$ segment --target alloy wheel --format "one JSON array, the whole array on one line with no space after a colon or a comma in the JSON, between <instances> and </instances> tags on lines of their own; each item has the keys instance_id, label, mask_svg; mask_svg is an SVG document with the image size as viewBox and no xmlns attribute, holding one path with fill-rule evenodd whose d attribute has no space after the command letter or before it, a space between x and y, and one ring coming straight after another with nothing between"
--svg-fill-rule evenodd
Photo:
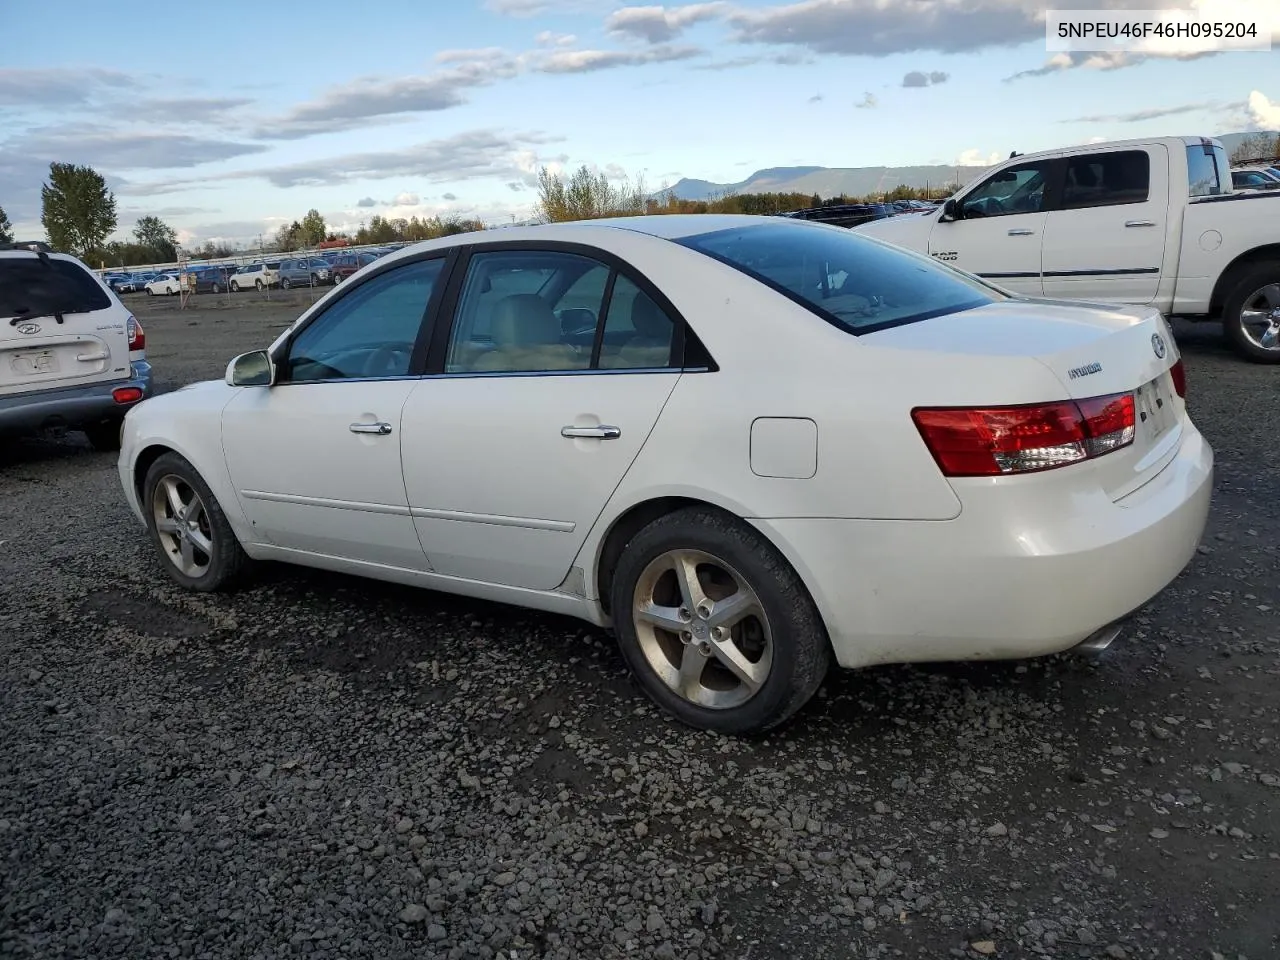
<instances>
[{"instance_id":1,"label":"alloy wheel","mask_svg":"<svg viewBox=\"0 0 1280 960\"><path fill-rule=\"evenodd\" d=\"M169 474L161 478L154 488L152 499L152 517L164 554L181 574L194 579L206 574L213 559L214 538L210 521L205 505L194 488L180 476Z\"/></svg>"},{"instance_id":2,"label":"alloy wheel","mask_svg":"<svg viewBox=\"0 0 1280 960\"><path fill-rule=\"evenodd\" d=\"M1280 283L1272 283L1262 287L1245 298L1240 311L1240 326L1244 336L1250 343L1264 350L1280 351Z\"/></svg>"},{"instance_id":3,"label":"alloy wheel","mask_svg":"<svg viewBox=\"0 0 1280 960\"><path fill-rule=\"evenodd\" d=\"M649 562L636 583L631 611L639 645L654 673L676 694L691 703L704 708L722 710L740 706L761 690L772 668L773 650L771 627L760 598L743 577L727 563L703 551L681 549L664 552Z\"/></svg>"}]
</instances>

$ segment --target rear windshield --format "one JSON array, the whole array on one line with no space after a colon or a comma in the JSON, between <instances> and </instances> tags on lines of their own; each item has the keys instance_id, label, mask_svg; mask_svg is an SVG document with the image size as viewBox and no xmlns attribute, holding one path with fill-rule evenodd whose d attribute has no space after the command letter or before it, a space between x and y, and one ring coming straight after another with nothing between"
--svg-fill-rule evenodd
<instances>
[{"instance_id":1,"label":"rear windshield","mask_svg":"<svg viewBox=\"0 0 1280 960\"><path fill-rule=\"evenodd\" d=\"M107 293L85 269L72 262L58 259L24 256L0 256L0 318L55 316L59 314L81 313L107 309L113 305Z\"/></svg>"},{"instance_id":2,"label":"rear windshield","mask_svg":"<svg viewBox=\"0 0 1280 960\"><path fill-rule=\"evenodd\" d=\"M760 224L686 237L677 242L721 261L770 286L837 326L859 334L963 311L1008 298L1004 294L973 277L924 258L898 250L845 229L793 224Z\"/></svg>"}]
</instances>

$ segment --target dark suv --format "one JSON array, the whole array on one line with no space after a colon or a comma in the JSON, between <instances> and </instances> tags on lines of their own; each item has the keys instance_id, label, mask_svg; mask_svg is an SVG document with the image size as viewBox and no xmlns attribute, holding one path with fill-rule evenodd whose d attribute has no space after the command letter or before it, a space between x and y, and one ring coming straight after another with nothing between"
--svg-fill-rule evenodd
<instances>
[{"instance_id":1,"label":"dark suv","mask_svg":"<svg viewBox=\"0 0 1280 960\"><path fill-rule=\"evenodd\" d=\"M333 276L329 262L319 257L284 259L279 266L279 278L280 286L286 289L297 286L316 286L334 283Z\"/></svg>"}]
</instances>

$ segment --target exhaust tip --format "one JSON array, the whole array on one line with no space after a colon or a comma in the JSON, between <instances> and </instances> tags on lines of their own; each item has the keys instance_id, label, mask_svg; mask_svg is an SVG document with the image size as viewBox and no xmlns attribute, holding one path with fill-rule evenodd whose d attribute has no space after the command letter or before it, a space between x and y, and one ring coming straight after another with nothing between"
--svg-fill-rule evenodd
<instances>
[{"instance_id":1,"label":"exhaust tip","mask_svg":"<svg viewBox=\"0 0 1280 960\"><path fill-rule=\"evenodd\" d=\"M1088 657L1097 657L1107 650L1123 630L1123 624L1118 622L1107 625L1100 629L1072 648L1071 652Z\"/></svg>"}]
</instances>

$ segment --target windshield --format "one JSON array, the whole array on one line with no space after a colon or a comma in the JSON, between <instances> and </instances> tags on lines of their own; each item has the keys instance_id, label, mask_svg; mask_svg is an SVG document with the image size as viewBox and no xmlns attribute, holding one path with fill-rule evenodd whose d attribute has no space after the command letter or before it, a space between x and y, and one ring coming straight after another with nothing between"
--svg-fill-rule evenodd
<instances>
[{"instance_id":1,"label":"windshield","mask_svg":"<svg viewBox=\"0 0 1280 960\"><path fill-rule=\"evenodd\" d=\"M1007 295L973 277L914 254L891 247L842 228L796 223L743 226L684 238L677 242L721 261L770 286L838 326L858 334L963 311L1006 299Z\"/></svg>"},{"instance_id":2,"label":"windshield","mask_svg":"<svg viewBox=\"0 0 1280 960\"><path fill-rule=\"evenodd\" d=\"M69 261L32 256L0 256L0 319L53 316L61 314L89 312L111 308L111 298L86 270Z\"/></svg>"}]
</instances>

